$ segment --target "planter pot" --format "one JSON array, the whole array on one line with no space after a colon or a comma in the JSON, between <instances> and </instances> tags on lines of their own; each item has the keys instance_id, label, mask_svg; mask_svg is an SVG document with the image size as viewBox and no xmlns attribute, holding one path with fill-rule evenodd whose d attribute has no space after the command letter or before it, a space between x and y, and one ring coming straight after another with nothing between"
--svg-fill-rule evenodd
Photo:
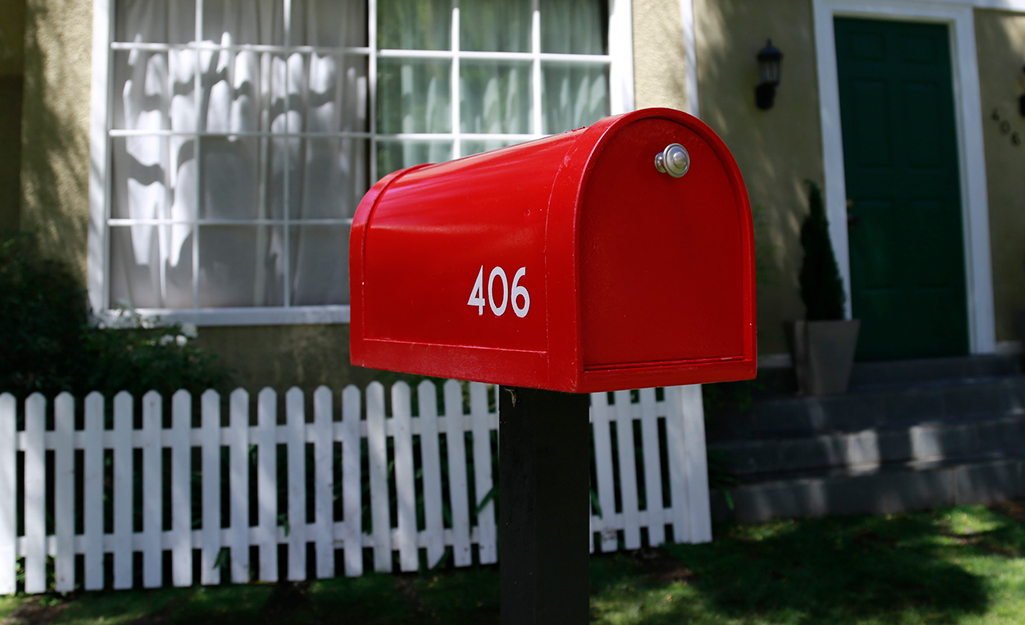
<instances>
[{"instance_id":1,"label":"planter pot","mask_svg":"<svg viewBox=\"0 0 1025 625\"><path fill-rule=\"evenodd\" d=\"M836 321L796 321L786 324L786 332L800 393L804 395L820 395L844 393L847 389L852 367L860 324L860 320L840 320Z\"/></svg>"}]
</instances>

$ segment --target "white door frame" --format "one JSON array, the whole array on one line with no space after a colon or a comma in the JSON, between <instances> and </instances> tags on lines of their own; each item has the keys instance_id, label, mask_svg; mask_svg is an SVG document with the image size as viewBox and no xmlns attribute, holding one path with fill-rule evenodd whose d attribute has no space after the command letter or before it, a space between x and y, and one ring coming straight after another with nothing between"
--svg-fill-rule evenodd
<instances>
[{"instance_id":1,"label":"white door frame","mask_svg":"<svg viewBox=\"0 0 1025 625\"><path fill-rule=\"evenodd\" d=\"M834 26L834 16L862 17L947 24L950 30L951 55L960 176L970 353L994 353L996 348L985 159L973 9L968 3L955 3L948 0L815 0L813 4L825 176L825 202L830 224L830 232L847 295L847 316L851 315L851 290L843 151Z\"/></svg>"}]
</instances>

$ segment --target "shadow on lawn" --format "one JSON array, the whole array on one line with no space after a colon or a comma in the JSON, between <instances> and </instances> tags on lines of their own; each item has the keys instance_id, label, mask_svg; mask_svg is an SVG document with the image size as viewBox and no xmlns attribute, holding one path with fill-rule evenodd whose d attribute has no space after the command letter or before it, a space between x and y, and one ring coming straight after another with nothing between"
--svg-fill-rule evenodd
<instances>
[{"instance_id":1,"label":"shadow on lawn","mask_svg":"<svg viewBox=\"0 0 1025 625\"><path fill-rule=\"evenodd\" d=\"M955 623L962 615L983 613L989 603L982 578L955 563L959 556L977 555L968 542L945 539L950 536L939 517L918 515L903 517L869 517L852 523L851 519L783 521L760 526L717 527L717 541L706 545L674 545L666 547L655 567L634 555L638 576L632 576L623 565L592 568L592 612L596 619L615 613L631 601L639 608L634 622L654 625L723 617L749 622L817 623L904 622L927 618L932 623ZM667 561L675 561L683 568L666 578Z\"/></svg>"}]
</instances>

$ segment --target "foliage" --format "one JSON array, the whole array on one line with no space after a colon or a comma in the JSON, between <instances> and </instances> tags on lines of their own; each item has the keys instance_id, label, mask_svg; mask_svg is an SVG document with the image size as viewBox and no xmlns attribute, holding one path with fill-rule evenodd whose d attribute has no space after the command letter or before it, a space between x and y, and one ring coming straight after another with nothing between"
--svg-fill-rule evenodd
<instances>
[{"instance_id":1,"label":"foliage","mask_svg":"<svg viewBox=\"0 0 1025 625\"><path fill-rule=\"evenodd\" d=\"M759 289L773 283L773 270L772 257L776 251L776 247L770 236L771 229L768 223L768 209L760 205L751 206L753 232L755 247L755 272L756 284Z\"/></svg>"},{"instance_id":2,"label":"foliage","mask_svg":"<svg viewBox=\"0 0 1025 625\"><path fill-rule=\"evenodd\" d=\"M809 192L809 213L802 225L800 239L805 254L799 277L801 294L806 310L806 319L810 321L819 320L836 320L844 318L845 293L829 235L828 222L824 208L821 191L813 181L807 181Z\"/></svg>"},{"instance_id":3,"label":"foliage","mask_svg":"<svg viewBox=\"0 0 1025 625\"><path fill-rule=\"evenodd\" d=\"M124 389L138 395L154 389L167 395L181 388L196 392L211 388L226 388L230 378L227 368L215 358L190 342L196 328L178 324L162 325L146 320L131 312L123 312L108 325L91 318L86 294L66 265L43 257L29 237L23 235L0 244L0 354L0 391L22 396L37 392L52 395L65 391L81 396L95 390L111 395Z\"/></svg>"}]
</instances>

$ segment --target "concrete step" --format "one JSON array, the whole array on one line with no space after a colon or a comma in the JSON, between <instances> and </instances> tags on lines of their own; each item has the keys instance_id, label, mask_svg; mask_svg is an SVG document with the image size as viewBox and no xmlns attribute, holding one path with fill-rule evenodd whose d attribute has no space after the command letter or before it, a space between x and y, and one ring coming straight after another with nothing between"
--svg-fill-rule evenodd
<instances>
[{"instance_id":1,"label":"concrete step","mask_svg":"<svg viewBox=\"0 0 1025 625\"><path fill-rule=\"evenodd\" d=\"M808 436L743 439L710 444L708 448L725 452L730 460L730 471L743 478L765 480L775 476L804 471L834 468L872 468L886 463L942 460L948 458L999 452L1014 452L1025 449L1025 410L1011 413L961 415L924 421L891 422L875 428L851 432L837 431Z\"/></svg>"},{"instance_id":2,"label":"concrete step","mask_svg":"<svg viewBox=\"0 0 1025 625\"><path fill-rule=\"evenodd\" d=\"M1025 410L1025 375L901 382L859 387L844 395L813 397L790 396L760 399L744 414L708 420L707 436L710 443L742 439L791 438L839 432L856 432L896 423L934 420L973 414L1013 414Z\"/></svg>"},{"instance_id":3,"label":"concrete step","mask_svg":"<svg viewBox=\"0 0 1025 625\"><path fill-rule=\"evenodd\" d=\"M1016 356L998 355L973 356L896 361L859 362L854 364L850 381L851 388L868 386L919 382L928 380L1003 377L1021 374L1020 358Z\"/></svg>"},{"instance_id":4,"label":"concrete step","mask_svg":"<svg viewBox=\"0 0 1025 625\"><path fill-rule=\"evenodd\" d=\"M735 508L730 511L721 492L714 491L712 499L713 518L719 521L730 520L747 523L767 521L774 518L793 518L859 514L885 514L956 505L982 504L1025 497L1025 449L1014 453L994 453L937 460L885 464L875 467L844 468L802 472L782 478L742 484L730 492Z\"/></svg>"}]
</instances>

